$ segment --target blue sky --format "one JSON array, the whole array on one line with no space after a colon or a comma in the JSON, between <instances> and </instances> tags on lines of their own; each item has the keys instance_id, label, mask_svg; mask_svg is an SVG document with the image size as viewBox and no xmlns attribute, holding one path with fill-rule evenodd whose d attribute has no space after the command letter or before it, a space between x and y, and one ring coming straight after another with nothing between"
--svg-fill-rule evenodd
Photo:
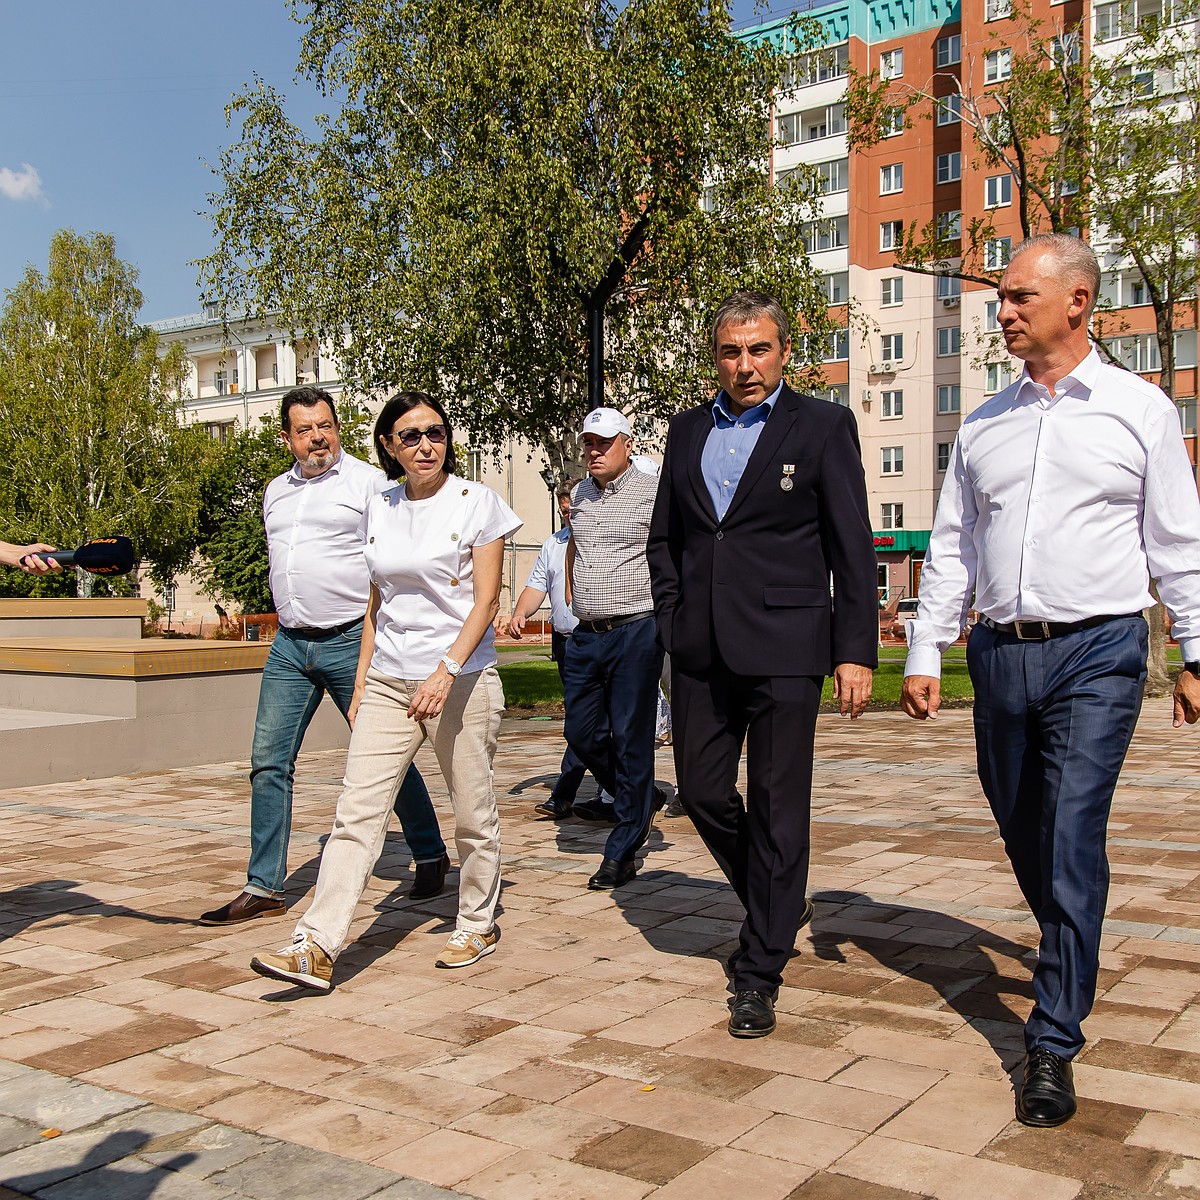
<instances>
[{"instance_id":1,"label":"blue sky","mask_svg":"<svg viewBox=\"0 0 1200 1200\"><path fill-rule=\"evenodd\" d=\"M302 118L317 110L318 99L307 85L293 82L301 28L292 21L286 0L58 0L0 0L0 26L5 50L0 85L0 294L17 285L29 263L43 271L51 235L64 226L83 234L101 230L115 235L119 254L140 269L146 321L197 311L196 270L188 264L211 249L210 224L202 214L215 180L205 163L214 162L235 134L225 126L224 107L230 95L256 73L293 96L292 114ZM754 0L734 0L735 22L744 23L754 18ZM770 12L788 12L788 0L770 0Z\"/></svg>"}]
</instances>

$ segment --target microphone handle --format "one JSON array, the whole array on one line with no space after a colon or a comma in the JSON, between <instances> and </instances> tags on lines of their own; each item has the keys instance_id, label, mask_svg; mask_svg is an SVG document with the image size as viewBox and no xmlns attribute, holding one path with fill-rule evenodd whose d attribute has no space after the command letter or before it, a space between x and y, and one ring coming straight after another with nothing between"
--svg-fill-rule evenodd
<instances>
[{"instance_id":1,"label":"microphone handle","mask_svg":"<svg viewBox=\"0 0 1200 1200\"><path fill-rule=\"evenodd\" d=\"M43 562L48 562L52 557L63 569L75 566L75 551L61 550L50 552L38 552L27 557L33 557L39 559Z\"/></svg>"}]
</instances>

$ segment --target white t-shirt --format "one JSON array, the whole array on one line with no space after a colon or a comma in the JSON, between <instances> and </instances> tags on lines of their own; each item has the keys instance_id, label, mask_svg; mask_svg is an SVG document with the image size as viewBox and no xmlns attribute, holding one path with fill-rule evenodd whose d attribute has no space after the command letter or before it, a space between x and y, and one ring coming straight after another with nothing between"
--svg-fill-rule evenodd
<instances>
[{"instance_id":1,"label":"white t-shirt","mask_svg":"<svg viewBox=\"0 0 1200 1200\"><path fill-rule=\"evenodd\" d=\"M472 548L511 536L523 526L519 517L491 488L450 474L438 492L427 500L409 500L401 483L370 499L361 526L367 565L373 582L381 593L372 663L374 669L393 678L424 679L434 671L458 635L474 604ZM463 667L464 674L479 671L497 661L491 627Z\"/></svg>"}]
</instances>

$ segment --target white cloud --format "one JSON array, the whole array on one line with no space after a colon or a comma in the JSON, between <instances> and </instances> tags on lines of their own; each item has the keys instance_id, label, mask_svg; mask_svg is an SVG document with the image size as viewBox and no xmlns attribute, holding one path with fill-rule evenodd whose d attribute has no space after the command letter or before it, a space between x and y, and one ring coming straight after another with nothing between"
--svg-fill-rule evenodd
<instances>
[{"instance_id":1,"label":"white cloud","mask_svg":"<svg viewBox=\"0 0 1200 1200\"><path fill-rule=\"evenodd\" d=\"M18 172L6 167L0 167L0 195L15 201L28 200L45 200L40 175L36 168L30 164L24 162Z\"/></svg>"}]
</instances>

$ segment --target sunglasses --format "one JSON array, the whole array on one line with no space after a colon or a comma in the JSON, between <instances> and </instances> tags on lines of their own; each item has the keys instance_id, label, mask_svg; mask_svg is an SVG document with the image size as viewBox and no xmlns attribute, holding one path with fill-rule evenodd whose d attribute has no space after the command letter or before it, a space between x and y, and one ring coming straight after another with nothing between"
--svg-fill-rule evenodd
<instances>
[{"instance_id":1,"label":"sunglasses","mask_svg":"<svg viewBox=\"0 0 1200 1200\"><path fill-rule=\"evenodd\" d=\"M445 443L447 439L447 431L445 425L439 423L431 425L424 429L407 428L395 433L388 435L390 439L397 441L407 448L416 448L424 436L433 445Z\"/></svg>"}]
</instances>

